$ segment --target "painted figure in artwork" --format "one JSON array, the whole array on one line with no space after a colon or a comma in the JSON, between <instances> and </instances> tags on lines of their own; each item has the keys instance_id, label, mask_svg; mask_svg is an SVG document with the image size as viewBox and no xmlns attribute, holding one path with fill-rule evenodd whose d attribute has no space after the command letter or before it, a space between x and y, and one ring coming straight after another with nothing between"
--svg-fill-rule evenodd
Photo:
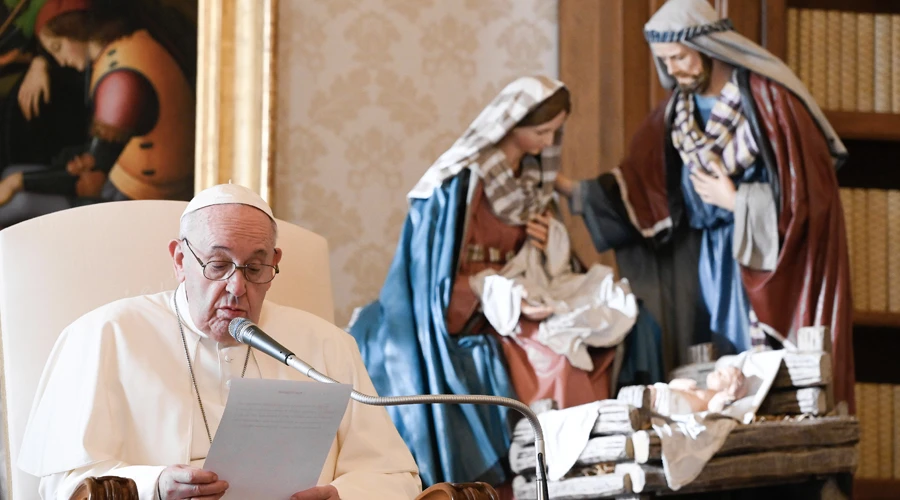
<instances>
[{"instance_id":1,"label":"painted figure in artwork","mask_svg":"<svg viewBox=\"0 0 900 500\"><path fill-rule=\"evenodd\" d=\"M187 39L167 36L164 18L156 14L166 10L145 0L124 5L101 0L46 0L36 17L34 31L44 53L60 66L70 68L85 75L89 97L89 119L82 143L65 151L64 160L50 165L11 165L6 168L0 186L0 228L29 218L84 203L142 199L189 199L193 192L194 128L194 63L173 41Z\"/></svg>"},{"instance_id":2,"label":"painted figure in artwork","mask_svg":"<svg viewBox=\"0 0 900 500\"><path fill-rule=\"evenodd\" d=\"M848 152L802 82L781 60L735 31L728 19L720 19L707 0L668 0L644 26L662 83L673 91L670 98L648 116L632 140L628 154L616 169L593 180L574 182L562 175L557 181L559 191L569 197L573 212L582 215L598 250L615 249L619 268L664 328L667 370L686 363L688 346L712 340L720 354L739 352L767 343L780 348L779 342L750 335L757 320L790 340L802 326L828 325L833 336L836 399L854 409L854 374L848 249L836 173Z\"/></svg>"}]
</instances>

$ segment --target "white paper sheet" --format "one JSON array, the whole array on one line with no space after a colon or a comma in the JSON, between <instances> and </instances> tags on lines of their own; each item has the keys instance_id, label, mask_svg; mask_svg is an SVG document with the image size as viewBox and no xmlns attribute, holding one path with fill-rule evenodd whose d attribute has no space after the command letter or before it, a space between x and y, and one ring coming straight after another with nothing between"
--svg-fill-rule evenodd
<instances>
[{"instance_id":1,"label":"white paper sheet","mask_svg":"<svg viewBox=\"0 0 900 500\"><path fill-rule=\"evenodd\" d=\"M273 498L288 498L295 493L315 486L350 399L351 385L259 379L234 379L232 383L224 413L203 468L214 472L230 484L224 499Z\"/></svg>"}]
</instances>

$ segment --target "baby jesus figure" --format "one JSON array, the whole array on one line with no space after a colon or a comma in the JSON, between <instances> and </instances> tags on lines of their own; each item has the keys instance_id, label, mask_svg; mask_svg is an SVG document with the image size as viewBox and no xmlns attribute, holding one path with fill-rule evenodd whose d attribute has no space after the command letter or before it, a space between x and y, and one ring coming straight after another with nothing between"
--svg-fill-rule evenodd
<instances>
[{"instance_id":1,"label":"baby jesus figure","mask_svg":"<svg viewBox=\"0 0 900 500\"><path fill-rule=\"evenodd\" d=\"M707 389L698 389L696 381L689 379L674 379L667 384L659 383L649 386L655 412L665 415L697 413L702 411L719 412L723 411L725 407L746 395L747 390L744 376L740 369L733 366L725 366L710 373L707 377Z\"/></svg>"}]
</instances>

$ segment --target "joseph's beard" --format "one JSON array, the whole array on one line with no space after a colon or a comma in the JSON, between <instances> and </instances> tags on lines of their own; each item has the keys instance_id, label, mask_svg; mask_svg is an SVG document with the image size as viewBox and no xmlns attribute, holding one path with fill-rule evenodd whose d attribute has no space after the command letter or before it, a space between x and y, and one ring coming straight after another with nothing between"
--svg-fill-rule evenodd
<instances>
[{"instance_id":1,"label":"joseph's beard","mask_svg":"<svg viewBox=\"0 0 900 500\"><path fill-rule=\"evenodd\" d=\"M703 92L708 87L710 79L710 74L708 71L704 71L696 75L691 75L691 81L683 83L681 81L677 81L678 86L681 91L687 93L696 93Z\"/></svg>"}]
</instances>

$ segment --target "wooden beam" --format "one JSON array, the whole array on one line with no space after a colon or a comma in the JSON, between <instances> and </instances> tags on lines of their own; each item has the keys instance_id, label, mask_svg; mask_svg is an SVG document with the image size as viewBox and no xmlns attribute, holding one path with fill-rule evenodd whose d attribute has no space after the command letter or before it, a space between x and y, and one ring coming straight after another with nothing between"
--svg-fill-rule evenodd
<instances>
[{"instance_id":1,"label":"wooden beam","mask_svg":"<svg viewBox=\"0 0 900 500\"><path fill-rule=\"evenodd\" d=\"M762 17L765 21L762 31L762 45L777 57L783 60L787 60L787 0L763 0Z\"/></svg>"},{"instance_id":2,"label":"wooden beam","mask_svg":"<svg viewBox=\"0 0 900 500\"><path fill-rule=\"evenodd\" d=\"M650 429L650 418L648 410L636 408L626 403L615 400L603 400L598 403L599 407L597 420L590 435L601 435L624 434L629 435L636 431ZM512 440L523 445L534 443L534 432L527 420L521 419L514 428Z\"/></svg>"},{"instance_id":3,"label":"wooden beam","mask_svg":"<svg viewBox=\"0 0 900 500\"><path fill-rule=\"evenodd\" d=\"M560 78L570 89L573 99L573 109L565 128L566 137L563 143L561 169L564 174L576 180L595 178L600 173L603 132L601 128L602 103L607 97L608 88L604 88L601 83L602 68L600 64L603 52L612 50L601 37L608 28L609 21L605 19L605 2L590 0L559 0L558 6L559 28L559 54ZM574 253L587 267L597 262L615 268L615 257L611 251L602 256L596 251L582 219L569 214L567 207L563 204L563 218L569 231Z\"/></svg>"}]
</instances>

